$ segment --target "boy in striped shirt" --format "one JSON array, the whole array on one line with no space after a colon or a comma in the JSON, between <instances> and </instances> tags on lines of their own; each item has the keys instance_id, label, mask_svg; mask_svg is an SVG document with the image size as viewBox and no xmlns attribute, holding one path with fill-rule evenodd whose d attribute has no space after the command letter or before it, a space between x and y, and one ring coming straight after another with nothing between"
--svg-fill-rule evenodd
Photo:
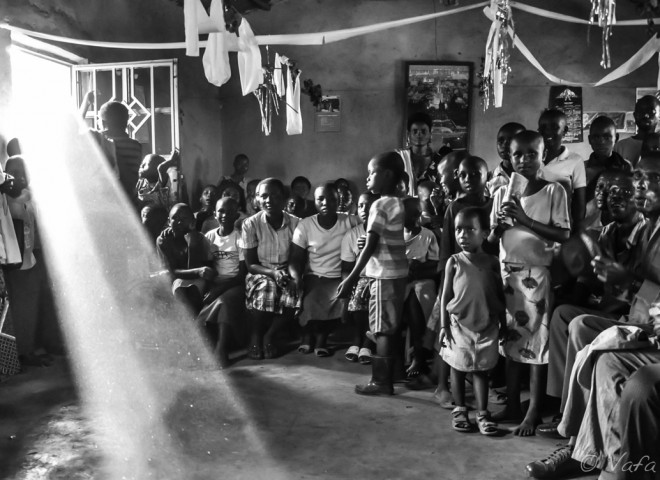
<instances>
[{"instance_id":1,"label":"boy in striped shirt","mask_svg":"<svg viewBox=\"0 0 660 480\"><path fill-rule=\"evenodd\" d=\"M400 156L395 152L386 152L371 159L368 166L367 189L382 196L371 205L367 229L366 243L351 273L338 287L338 297L343 298L348 297L362 270L366 267L366 276L373 279L370 290L369 317L370 330L376 340L378 354L372 357L372 379L365 385L356 385L355 392L364 395L393 395L393 374L395 343L395 335L399 330L401 320L408 273L408 263L403 232L405 213L402 199L396 196L396 188L404 173L403 163Z\"/></svg>"}]
</instances>

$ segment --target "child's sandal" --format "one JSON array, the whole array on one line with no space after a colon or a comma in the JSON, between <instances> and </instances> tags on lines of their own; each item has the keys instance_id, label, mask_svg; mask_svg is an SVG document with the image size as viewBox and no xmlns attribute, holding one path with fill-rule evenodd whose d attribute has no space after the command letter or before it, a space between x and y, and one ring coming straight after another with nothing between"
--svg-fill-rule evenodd
<instances>
[{"instance_id":1,"label":"child's sandal","mask_svg":"<svg viewBox=\"0 0 660 480\"><path fill-rule=\"evenodd\" d=\"M469 420L467 407L455 407L452 411L452 428L457 431L462 432L471 432L473 429L473 425Z\"/></svg>"},{"instance_id":2,"label":"child's sandal","mask_svg":"<svg viewBox=\"0 0 660 480\"><path fill-rule=\"evenodd\" d=\"M492 420L488 411L483 412L479 412L476 418L478 427L481 434L489 436L497 435L499 431L498 424Z\"/></svg>"}]
</instances>

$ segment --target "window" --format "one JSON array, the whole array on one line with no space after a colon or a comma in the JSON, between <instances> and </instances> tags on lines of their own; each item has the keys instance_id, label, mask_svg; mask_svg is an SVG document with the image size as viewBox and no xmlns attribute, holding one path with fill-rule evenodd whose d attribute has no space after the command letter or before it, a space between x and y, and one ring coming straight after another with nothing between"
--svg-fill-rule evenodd
<instances>
[{"instance_id":1,"label":"window","mask_svg":"<svg viewBox=\"0 0 660 480\"><path fill-rule=\"evenodd\" d=\"M87 92L92 91L96 92L93 105L88 111L85 119L91 128L100 129L98 110L103 103L111 100L123 102L129 109L128 134L143 145L143 152L151 152L166 156L179 146L178 111L177 68L176 60L161 60L159 61L82 65L73 66L75 81L74 91L77 104L81 103Z\"/></svg>"}]
</instances>

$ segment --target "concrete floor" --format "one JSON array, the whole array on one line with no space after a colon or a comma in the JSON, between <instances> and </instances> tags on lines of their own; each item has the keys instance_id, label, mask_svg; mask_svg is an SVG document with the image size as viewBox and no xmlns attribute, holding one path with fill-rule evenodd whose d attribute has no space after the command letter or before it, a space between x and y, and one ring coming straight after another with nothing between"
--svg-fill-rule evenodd
<instances>
[{"instance_id":1,"label":"concrete floor","mask_svg":"<svg viewBox=\"0 0 660 480\"><path fill-rule=\"evenodd\" d=\"M454 432L450 427L450 413L430 402L431 391L412 392L399 385L392 398L364 398L353 394L353 385L368 378L370 368L345 362L342 348L333 357L323 359L291 352L276 360L259 362L242 359L224 372L211 369L195 372L196 382L177 393L177 399L165 416L168 436L180 453L178 473L168 478L203 479L269 479L273 478L302 479L519 479L526 478L524 467L529 461L545 457L560 441L536 437L521 439L508 434L495 438ZM80 407L75 386L64 359L60 359L52 368L32 368L0 385L0 478L25 479L85 479L108 478L101 467L102 455L93 426ZM230 388L243 413L224 406L206 386L219 378ZM168 372L173 375L191 376L185 372ZM166 478L156 473L149 478Z\"/></svg>"}]
</instances>

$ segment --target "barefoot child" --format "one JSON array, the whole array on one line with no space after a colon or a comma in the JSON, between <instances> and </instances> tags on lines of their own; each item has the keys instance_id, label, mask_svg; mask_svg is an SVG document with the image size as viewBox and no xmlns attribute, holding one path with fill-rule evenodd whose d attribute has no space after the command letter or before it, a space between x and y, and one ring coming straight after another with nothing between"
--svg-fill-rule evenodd
<instances>
[{"instance_id":1,"label":"barefoot child","mask_svg":"<svg viewBox=\"0 0 660 480\"><path fill-rule=\"evenodd\" d=\"M411 197L404 200L405 215L404 228L404 238L406 245L406 253L409 264L408 284L406 288L404 311L410 330L411 343L413 348L413 360L406 372L408 377L415 377L429 372L422 343L427 321L431 313L437 294L436 280L438 275L439 246L435 236L429 229L420 226L421 211L421 203L419 199Z\"/></svg>"},{"instance_id":2,"label":"barefoot child","mask_svg":"<svg viewBox=\"0 0 660 480\"><path fill-rule=\"evenodd\" d=\"M356 385L355 392L362 395L393 395L393 375L395 344L400 325L408 273L408 262L406 257L403 233L404 213L403 201L395 196L397 185L403 176L403 163L399 155L393 151L380 154L371 159L368 166L367 188L373 193L382 196L373 203L370 211L366 243L353 270L338 287L337 296L341 298L348 298L362 271L366 267L366 275L373 279L370 289L369 317L371 333L376 337L377 355L372 357L372 379L365 385Z\"/></svg>"},{"instance_id":3,"label":"barefoot child","mask_svg":"<svg viewBox=\"0 0 660 480\"><path fill-rule=\"evenodd\" d=\"M245 283L246 269L242 250L240 246L240 233L235 229L234 225L239 216L238 205L234 198L226 197L217 201L214 215L221 226L205 234L211 245L215 270L217 275L213 280L209 292L204 300L205 305L197 318L202 328L216 323L218 330L217 342L214 347L214 351L220 363L221 368L229 367L229 360L227 347L231 328L236 326L243 316L245 305Z\"/></svg>"},{"instance_id":4,"label":"barefoot child","mask_svg":"<svg viewBox=\"0 0 660 480\"><path fill-rule=\"evenodd\" d=\"M460 211L455 218L455 237L462 251L448 258L445 269L444 286L441 299L441 326L440 341L444 346L441 351L442 359L450 365L452 389L455 406L452 412L452 427L459 432L468 432L473 429L465 402L465 373L472 373L475 396L478 410L476 420L480 432L486 436L498 433L497 425L493 422L487 409L488 397L488 373L498 362L498 334L506 328L504 312L502 285L499 270L499 263L494 256L484 253L482 245L488 234L488 216L481 208L469 207Z\"/></svg>"},{"instance_id":5,"label":"barefoot child","mask_svg":"<svg viewBox=\"0 0 660 480\"><path fill-rule=\"evenodd\" d=\"M313 347L315 354L320 357L326 357L330 355L327 345L327 337L342 315L344 304L343 300L336 297L337 288L341 280L341 243L345 234L359 223L358 216L337 213L339 196L336 186L330 182L315 189L314 195L317 214L301 220L294 231L289 259L289 272L295 283L298 291L302 293L302 310L298 317L303 331L303 336L299 351L303 353L309 353Z\"/></svg>"},{"instance_id":6,"label":"barefoot child","mask_svg":"<svg viewBox=\"0 0 660 480\"><path fill-rule=\"evenodd\" d=\"M294 231L299 219L283 211L285 196L284 187L280 179L268 178L261 181L257 187L256 194L262 210L244 221L242 228L242 245L248 273L246 279L246 306L250 312L252 321L251 344L248 351L248 356L253 359L274 358L278 354L274 339L275 334L287 323L293 320L295 309L299 306L298 295L293 282L288 272L288 262L290 246Z\"/></svg>"},{"instance_id":7,"label":"barefoot child","mask_svg":"<svg viewBox=\"0 0 660 480\"><path fill-rule=\"evenodd\" d=\"M541 414L540 406L544 385L543 377L548 364L548 336L549 314L552 310L552 303L549 267L552 261L554 245L565 241L569 238L570 226L565 190L558 183L548 182L539 176L544 157L544 142L540 132L527 131L516 134L511 144L511 157L514 170L527 179L528 183L522 197L504 201L508 189L501 189L496 192L490 218L491 224L490 243L500 242L500 257L506 304L507 326L508 333L500 352L506 359L507 394L508 400L506 410L501 417L518 420L523 417L520 405L520 384L523 363L530 365L530 403L528 411L519 426L514 429L515 435L526 436L533 435Z\"/></svg>"},{"instance_id":8,"label":"barefoot child","mask_svg":"<svg viewBox=\"0 0 660 480\"><path fill-rule=\"evenodd\" d=\"M365 275L364 269L351 294L347 307L349 321L352 322L354 335L352 343L345 353L345 357L348 361L361 363L365 365L371 363L372 351L375 344L365 335L369 328L369 303L371 279ZM368 223L369 213L371 206L378 196L370 192L364 192L358 199L358 214L363 222L346 233L342 241L341 251L342 269L342 277L346 278L353 269L366 240L366 232L365 228Z\"/></svg>"}]
</instances>

